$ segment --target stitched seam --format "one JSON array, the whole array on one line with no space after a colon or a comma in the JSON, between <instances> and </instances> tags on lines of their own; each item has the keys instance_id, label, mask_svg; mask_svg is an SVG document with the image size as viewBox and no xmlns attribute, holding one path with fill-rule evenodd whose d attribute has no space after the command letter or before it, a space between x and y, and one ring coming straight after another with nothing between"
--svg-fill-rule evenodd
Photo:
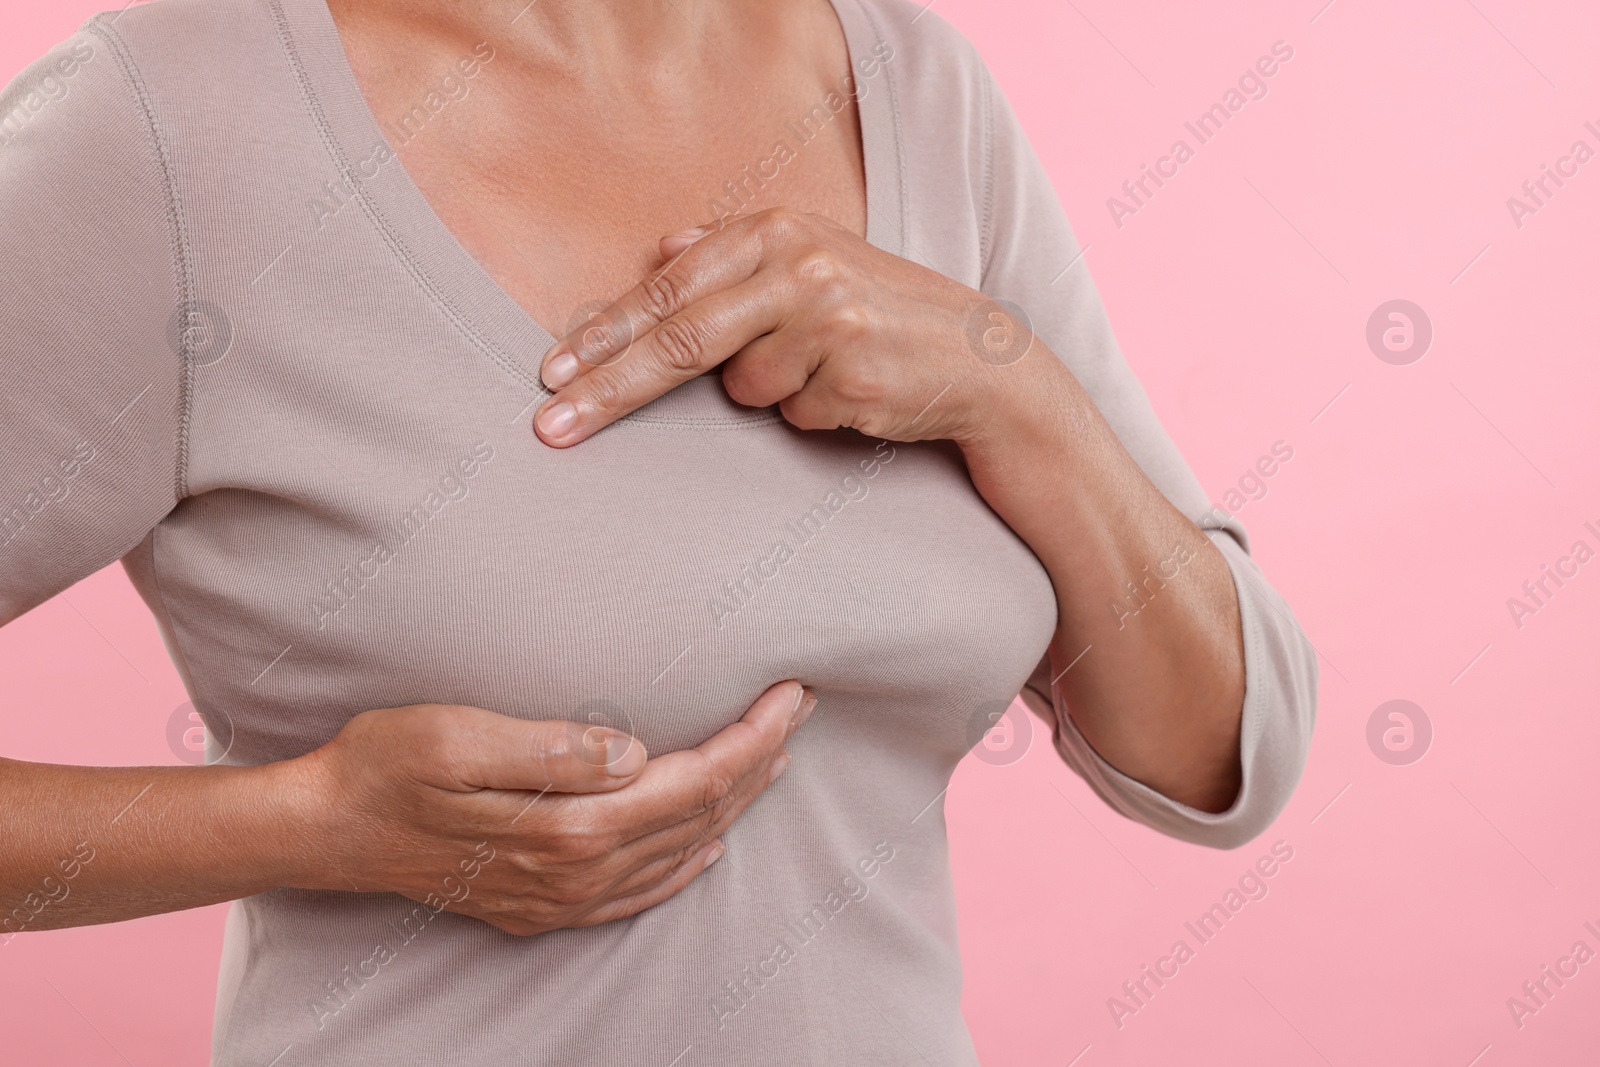
<instances>
[{"instance_id":1,"label":"stitched seam","mask_svg":"<svg viewBox=\"0 0 1600 1067\"><path fill-rule=\"evenodd\" d=\"M732 429L783 422L783 416L776 414L754 413L747 416L660 416L643 415L634 412L618 423L627 422L650 425L677 425L701 429Z\"/></svg>"},{"instance_id":2,"label":"stitched seam","mask_svg":"<svg viewBox=\"0 0 1600 1067\"><path fill-rule=\"evenodd\" d=\"M1245 693L1241 716L1241 752L1254 754L1264 731L1266 719L1265 694L1260 676L1252 676L1251 667L1261 668L1267 661L1267 651L1261 615L1264 606L1257 601L1255 583L1248 578L1250 562L1249 553L1240 548L1240 554L1246 558L1237 568L1223 551L1224 560L1230 572L1238 599L1245 658ZM1206 535L1219 534L1233 539L1229 531L1218 528L1204 528ZM1246 778L1241 784L1241 801L1245 787L1252 780L1249 774L1250 768L1245 768Z\"/></svg>"},{"instance_id":3,"label":"stitched seam","mask_svg":"<svg viewBox=\"0 0 1600 1067\"><path fill-rule=\"evenodd\" d=\"M994 168L994 104L991 77L986 67L981 68L980 88L983 100L982 106L983 166L984 170L980 233L980 283L988 277L993 251L994 210L993 206L995 181Z\"/></svg>"},{"instance_id":4,"label":"stitched seam","mask_svg":"<svg viewBox=\"0 0 1600 1067\"><path fill-rule=\"evenodd\" d=\"M466 315L452 303L419 263L358 178L332 132L319 100L312 89L291 34L280 0L267 0L281 44L286 54L300 94L327 152L347 185L354 190L353 196L395 255L400 259L415 282L445 313L452 323L505 372L536 393L550 395L540 382L510 359L492 340L481 334Z\"/></svg>"},{"instance_id":5,"label":"stitched seam","mask_svg":"<svg viewBox=\"0 0 1600 1067\"><path fill-rule=\"evenodd\" d=\"M906 182L900 107L898 105L894 71L891 64L886 63L881 67L886 79L886 89L889 99L891 123L893 134L893 158L898 186L899 232L899 244L896 254L904 258L909 241L908 198ZM886 40L867 4L858 2L857 7L872 30L874 37L881 42Z\"/></svg>"},{"instance_id":6,"label":"stitched seam","mask_svg":"<svg viewBox=\"0 0 1600 1067\"><path fill-rule=\"evenodd\" d=\"M169 151L147 89L132 59L130 50L121 35L112 28L107 16L116 17L119 12L97 14L85 24L85 28L101 38L116 57L133 90L150 132L150 140L163 176L179 302L178 314L190 306L195 294L192 260L178 194L177 182ZM191 331L184 330L179 333L178 353L180 360L180 412L174 476L175 499L181 501L188 496L187 473L194 379Z\"/></svg>"},{"instance_id":7,"label":"stitched seam","mask_svg":"<svg viewBox=\"0 0 1600 1067\"><path fill-rule=\"evenodd\" d=\"M1252 680L1257 683L1255 697L1255 714L1249 730L1250 750L1253 754L1256 751L1265 728L1266 712L1264 705L1264 697L1261 693L1260 678L1250 679L1247 674L1245 684L1248 692ZM1250 662L1259 668L1267 661L1267 651L1259 611L1257 609L1252 620L1256 625L1252 626L1251 644L1255 656ZM1251 605L1258 609L1260 605Z\"/></svg>"}]
</instances>

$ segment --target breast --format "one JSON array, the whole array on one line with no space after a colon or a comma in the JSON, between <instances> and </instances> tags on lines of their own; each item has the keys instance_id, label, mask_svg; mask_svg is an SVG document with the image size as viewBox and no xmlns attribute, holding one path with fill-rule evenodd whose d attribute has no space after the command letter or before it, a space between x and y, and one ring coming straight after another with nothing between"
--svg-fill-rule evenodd
<instances>
[{"instance_id":1,"label":"breast","mask_svg":"<svg viewBox=\"0 0 1600 1067\"><path fill-rule=\"evenodd\" d=\"M245 488L209 493L169 522L165 591L175 610L186 657L205 674L196 706L234 709L235 757L249 761L289 757L324 742L352 715L368 708L425 702L473 704L516 716L602 722L633 731L655 752L693 746L739 717L766 686L792 676L852 708L858 728L953 762L973 743L973 718L1014 696L1045 650L1057 618L1051 585L1039 561L977 495L953 445L876 442L853 431L801 432L775 416L732 405L715 379L702 379L670 403L654 406L569 450L554 450L497 417L390 444L388 476L362 482L310 470L299 488L279 469L273 495ZM249 667L288 650L257 680Z\"/></svg>"}]
</instances>

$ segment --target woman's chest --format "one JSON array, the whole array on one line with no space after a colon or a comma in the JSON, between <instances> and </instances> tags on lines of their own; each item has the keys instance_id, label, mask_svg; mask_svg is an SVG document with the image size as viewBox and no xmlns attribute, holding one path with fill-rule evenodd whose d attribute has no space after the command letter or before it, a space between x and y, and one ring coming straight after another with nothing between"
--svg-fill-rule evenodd
<instances>
[{"instance_id":1,"label":"woman's chest","mask_svg":"<svg viewBox=\"0 0 1600 1067\"><path fill-rule=\"evenodd\" d=\"M371 421L359 410L261 448L230 475L217 468L207 476L219 488L192 500L162 526L155 564L182 650L201 691L196 705L232 708L242 758L282 758L325 741L349 716L371 707L430 702L471 704L525 717L607 721L637 733L654 752L690 746L733 721L766 686L792 676L852 708L864 730L888 730L903 743L958 755L975 740L969 726L980 709L1009 701L1044 651L1056 619L1050 583L1037 559L974 492L955 449L941 444L891 444L849 432L807 433L727 401L716 378L693 381L661 408L616 425L571 450L547 449L518 422L472 414L466 398L435 395L412 427L350 439Z\"/></svg>"},{"instance_id":2,"label":"woman's chest","mask_svg":"<svg viewBox=\"0 0 1600 1067\"><path fill-rule=\"evenodd\" d=\"M1050 582L1035 558L975 493L953 448L937 444L879 446L857 434L809 434L730 402L715 376L694 380L572 450L547 449L529 431L539 360L551 340L483 269L493 258L463 247L404 173L387 163L364 104L346 95L347 109L330 112L362 183L286 251L270 232L244 258L273 265L229 304L231 348L196 370L187 427L186 499L130 568L147 598L164 604L200 709L226 709L238 728L232 756L247 761L288 757L328 740L349 717L368 708L420 702L463 702L531 718L618 716L656 751L697 742L735 718L770 683L795 676L848 705L862 729L878 725L949 754L966 748L973 714L1011 697L1042 655L1056 619ZM521 222L520 185L480 159L474 172L495 196L445 170L462 212L535 291L556 294L540 317L560 330L565 301L624 286L622 269L596 283L562 248L593 241L568 230L584 174L618 171L637 141L585 146L591 169L553 168L568 187L549 236ZM796 154L779 163L762 132L729 158L762 154L749 171L775 189L840 148L846 114L820 103L770 132ZM975 220L945 218L915 244L971 284L977 265ZM702 220L703 178L738 184L746 168L721 159L676 186L687 217L644 233ZM266 228L240 227L222 200L197 205L198 217L231 226L247 244ZM478 88L414 133L419 148L478 98ZM628 160L631 187L651 187L666 155ZM320 172L308 164L286 184L285 205ZM905 214L893 199L874 205L878 227ZM883 232L878 241L910 244L910 234ZM211 278L229 264L205 260L200 269Z\"/></svg>"},{"instance_id":3,"label":"woman's chest","mask_svg":"<svg viewBox=\"0 0 1600 1067\"><path fill-rule=\"evenodd\" d=\"M558 338L661 267L660 237L689 227L735 220L780 204L831 218L860 235L866 232L865 194L853 120L844 111L804 142L775 115L766 113L701 136L692 146L667 131L611 137L605 125L552 140L544 129L519 152L509 140L465 158L420 151L405 158L408 172L445 225L504 291Z\"/></svg>"},{"instance_id":4,"label":"woman's chest","mask_svg":"<svg viewBox=\"0 0 1600 1067\"><path fill-rule=\"evenodd\" d=\"M484 42L452 79L457 92L441 97L440 121L409 124L418 78L402 60L409 38L374 33L346 35L357 75L374 116L401 116L385 125L398 161L446 228L514 301L557 337L662 265L657 241L669 233L782 205L827 216L858 234L866 233L867 211L859 123L845 42L829 4L816 2L781 20L801 32L787 43L757 31L737 35L740 56L761 66L760 91L737 65L718 57L685 60L685 69L653 79L575 77L510 41Z\"/></svg>"}]
</instances>

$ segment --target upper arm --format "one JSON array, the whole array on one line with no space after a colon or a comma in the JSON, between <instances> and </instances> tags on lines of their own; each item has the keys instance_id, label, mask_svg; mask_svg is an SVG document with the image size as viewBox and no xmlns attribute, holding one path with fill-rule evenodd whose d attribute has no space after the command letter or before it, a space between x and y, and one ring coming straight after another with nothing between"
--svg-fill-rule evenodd
<instances>
[{"instance_id":1,"label":"upper arm","mask_svg":"<svg viewBox=\"0 0 1600 1067\"><path fill-rule=\"evenodd\" d=\"M129 551L174 507L179 497L184 384L181 330L181 237L153 116L112 41L86 28L23 71L0 94L0 408L0 621L9 621Z\"/></svg>"}]
</instances>

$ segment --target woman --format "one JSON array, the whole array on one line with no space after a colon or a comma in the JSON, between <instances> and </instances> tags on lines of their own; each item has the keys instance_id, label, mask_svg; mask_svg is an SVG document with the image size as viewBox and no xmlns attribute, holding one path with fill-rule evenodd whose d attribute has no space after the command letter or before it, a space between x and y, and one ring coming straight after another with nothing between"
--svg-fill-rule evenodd
<instances>
[{"instance_id":1,"label":"woman","mask_svg":"<svg viewBox=\"0 0 1600 1067\"><path fill-rule=\"evenodd\" d=\"M941 803L952 770L1018 691L1053 726L1059 754L1121 813L1205 846L1236 847L1272 821L1300 773L1313 717L1315 662L1290 613L1247 556L1241 527L1208 503L1124 363L1051 186L980 58L937 16L898 0L537 3L419 0L168 0L95 18L0 97L11 124L0 157L1 248L14 288L0 310L6 349L0 618L8 621L118 557L153 612L217 749L212 767L122 770L0 764L8 931L111 921L231 899L213 1051L217 1065L974 1063L959 1009L959 973Z\"/></svg>"}]
</instances>

